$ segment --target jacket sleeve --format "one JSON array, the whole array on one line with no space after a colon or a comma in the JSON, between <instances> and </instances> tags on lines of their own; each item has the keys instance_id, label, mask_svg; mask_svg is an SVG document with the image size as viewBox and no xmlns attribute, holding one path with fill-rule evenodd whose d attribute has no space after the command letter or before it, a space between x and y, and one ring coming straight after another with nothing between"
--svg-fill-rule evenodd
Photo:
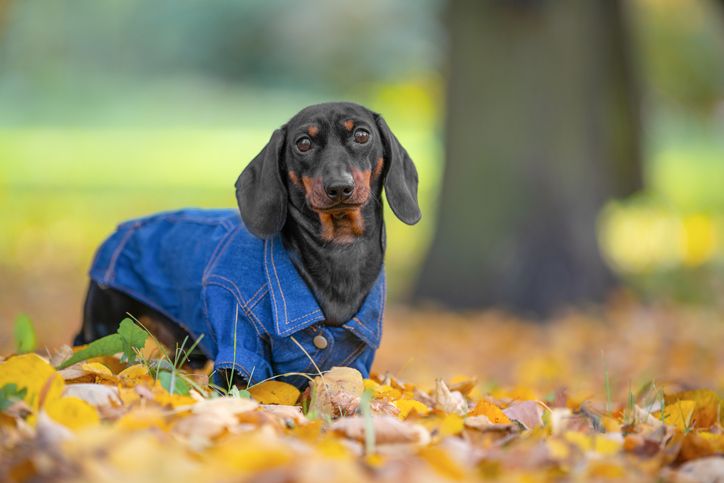
<instances>
[{"instance_id":1,"label":"jacket sleeve","mask_svg":"<svg viewBox=\"0 0 724 483\"><path fill-rule=\"evenodd\" d=\"M212 336L218 348L214 363L214 378L217 385L225 388L228 384L224 369L233 368L251 383L257 383L274 375L269 362L271 356L269 345L265 334L257 329L242 300L238 299L230 290L221 285L211 282L204 288L204 299L208 330L207 336Z\"/></svg>"}]
</instances>

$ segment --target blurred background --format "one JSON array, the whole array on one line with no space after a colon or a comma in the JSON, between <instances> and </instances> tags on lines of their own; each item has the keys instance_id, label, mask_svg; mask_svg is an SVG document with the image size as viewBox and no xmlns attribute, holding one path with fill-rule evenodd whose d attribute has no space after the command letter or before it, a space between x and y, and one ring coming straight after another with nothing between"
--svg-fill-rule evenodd
<instances>
[{"instance_id":1,"label":"blurred background","mask_svg":"<svg viewBox=\"0 0 724 483\"><path fill-rule=\"evenodd\" d=\"M13 351L12 324L19 312L27 313L38 327L40 347L67 343L80 324L87 269L97 246L121 220L185 206L233 207L236 176L266 143L273 131L306 105L333 100L355 101L381 113L418 166L423 221L409 228L387 213L389 303L460 310L498 308L535 319L552 317L566 307L603 303L621 292L650 304L662 300L717 309L724 307L724 4L710 0L604 0L593 2L538 0L371 0L367 2L187 0L0 0L0 352Z\"/></svg>"}]
</instances>

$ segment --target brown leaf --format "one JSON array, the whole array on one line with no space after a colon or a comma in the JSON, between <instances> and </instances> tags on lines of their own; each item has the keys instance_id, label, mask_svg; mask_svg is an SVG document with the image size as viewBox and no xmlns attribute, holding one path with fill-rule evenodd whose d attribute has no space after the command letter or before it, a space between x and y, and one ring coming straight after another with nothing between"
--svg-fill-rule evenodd
<instances>
[{"instance_id":1,"label":"brown leaf","mask_svg":"<svg viewBox=\"0 0 724 483\"><path fill-rule=\"evenodd\" d=\"M352 415L356 413L361 402L361 398L342 391L341 391L336 394L332 395L330 399L334 410L333 416L340 417Z\"/></svg>"},{"instance_id":2,"label":"brown leaf","mask_svg":"<svg viewBox=\"0 0 724 483\"><path fill-rule=\"evenodd\" d=\"M361 373L353 368L343 367L334 367L327 373L322 376L317 376L310 385L313 389L315 395L313 399L314 403L313 410L319 415L333 417L335 413L335 409L331 398L335 395L341 392L345 392L354 397L361 397L364 390L363 379Z\"/></svg>"},{"instance_id":3,"label":"brown leaf","mask_svg":"<svg viewBox=\"0 0 724 483\"><path fill-rule=\"evenodd\" d=\"M724 458L720 457L707 457L694 460L686 463L681 466L676 473L690 478L699 483L724 483Z\"/></svg>"},{"instance_id":4,"label":"brown leaf","mask_svg":"<svg viewBox=\"0 0 724 483\"><path fill-rule=\"evenodd\" d=\"M695 423L695 428L706 429L716 424L720 424L724 419L724 401L716 393L709 389L698 389L698 390L678 392L664 397L666 407L679 401L694 401L696 404L692 418L692 423Z\"/></svg>"},{"instance_id":5,"label":"brown leaf","mask_svg":"<svg viewBox=\"0 0 724 483\"><path fill-rule=\"evenodd\" d=\"M688 433L683 439L679 453L675 463L678 464L704 457L713 456L715 452L710 443L702 437L693 433Z\"/></svg>"},{"instance_id":6,"label":"brown leaf","mask_svg":"<svg viewBox=\"0 0 724 483\"><path fill-rule=\"evenodd\" d=\"M372 400L370 403L370 408L374 416L375 415L398 416L401 412L389 399L385 398L384 399Z\"/></svg>"},{"instance_id":7,"label":"brown leaf","mask_svg":"<svg viewBox=\"0 0 724 483\"><path fill-rule=\"evenodd\" d=\"M58 367L66 360L73 356L74 352L72 348L68 345L63 344L58 350L49 360L50 365L54 367Z\"/></svg>"},{"instance_id":8,"label":"brown leaf","mask_svg":"<svg viewBox=\"0 0 724 483\"><path fill-rule=\"evenodd\" d=\"M472 377L471 379L452 384L449 388L451 392L458 391L464 396L467 397L470 392L474 389L478 382L477 377Z\"/></svg>"},{"instance_id":9,"label":"brown leaf","mask_svg":"<svg viewBox=\"0 0 724 483\"><path fill-rule=\"evenodd\" d=\"M424 437L420 431L419 425L410 424L390 416L380 416L372 418L375 435L376 444L418 443L424 440ZM357 417L339 419L332 424L329 430L338 434L361 442L365 442L365 428L366 422L364 418Z\"/></svg>"},{"instance_id":10,"label":"brown leaf","mask_svg":"<svg viewBox=\"0 0 724 483\"><path fill-rule=\"evenodd\" d=\"M112 406L119 406L123 405L119 392L117 387L98 384L72 384L64 387L62 395L73 397L83 400L95 407Z\"/></svg>"},{"instance_id":11,"label":"brown leaf","mask_svg":"<svg viewBox=\"0 0 724 483\"><path fill-rule=\"evenodd\" d=\"M296 424L307 424L308 420L304 415L301 407L296 406L278 405L261 405L262 410L278 418L285 423L292 421Z\"/></svg>"},{"instance_id":12,"label":"brown leaf","mask_svg":"<svg viewBox=\"0 0 724 483\"><path fill-rule=\"evenodd\" d=\"M515 420L522 424L528 429L532 429L539 425L543 426L543 421L542 417L543 413L543 409L536 401L524 401L519 404L502 410L503 413L511 420Z\"/></svg>"},{"instance_id":13,"label":"brown leaf","mask_svg":"<svg viewBox=\"0 0 724 483\"><path fill-rule=\"evenodd\" d=\"M462 394L458 391L451 392L442 379L436 379L436 386L433 392L434 408L442 410L449 414L457 414L462 417L466 416L468 409L468 405Z\"/></svg>"}]
</instances>

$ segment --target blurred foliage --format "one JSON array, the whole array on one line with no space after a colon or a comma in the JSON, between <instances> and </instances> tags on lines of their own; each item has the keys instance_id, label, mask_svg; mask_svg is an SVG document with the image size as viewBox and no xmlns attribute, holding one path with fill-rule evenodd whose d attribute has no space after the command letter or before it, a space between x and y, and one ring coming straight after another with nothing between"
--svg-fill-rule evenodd
<instances>
[{"instance_id":1,"label":"blurred foliage","mask_svg":"<svg viewBox=\"0 0 724 483\"><path fill-rule=\"evenodd\" d=\"M645 193L635 195L626 200L613 201L601 212L599 237L602 250L613 269L642 294L649 296L671 296L691 302L723 303L724 257L724 113L724 10L719 3L703 0L634 0L629 3L638 61L644 92Z\"/></svg>"}]
</instances>

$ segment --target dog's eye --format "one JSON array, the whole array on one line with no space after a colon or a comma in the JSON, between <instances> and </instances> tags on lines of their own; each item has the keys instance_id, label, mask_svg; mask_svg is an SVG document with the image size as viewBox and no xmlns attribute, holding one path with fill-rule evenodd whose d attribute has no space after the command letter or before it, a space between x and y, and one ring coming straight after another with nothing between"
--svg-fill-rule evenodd
<instances>
[{"instance_id":1,"label":"dog's eye","mask_svg":"<svg viewBox=\"0 0 724 483\"><path fill-rule=\"evenodd\" d=\"M300 151L305 152L312 148L311 147L311 141L307 138L303 138L296 142L297 147Z\"/></svg>"},{"instance_id":2,"label":"dog's eye","mask_svg":"<svg viewBox=\"0 0 724 483\"><path fill-rule=\"evenodd\" d=\"M354 135L355 141L361 144L367 142L369 138L369 134L366 130L360 129L356 131Z\"/></svg>"}]
</instances>

